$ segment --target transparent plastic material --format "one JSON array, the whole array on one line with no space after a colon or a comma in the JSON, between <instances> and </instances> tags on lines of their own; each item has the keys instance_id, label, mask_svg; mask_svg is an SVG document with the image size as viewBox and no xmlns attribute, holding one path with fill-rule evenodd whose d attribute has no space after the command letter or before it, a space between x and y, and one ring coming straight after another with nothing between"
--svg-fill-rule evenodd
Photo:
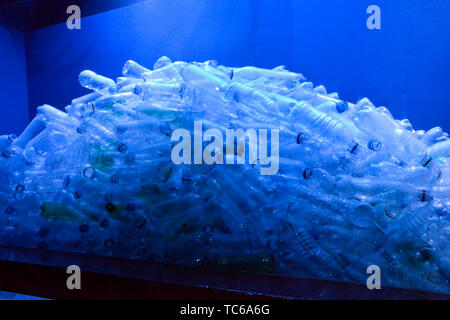
<instances>
[{"instance_id":1,"label":"transparent plastic material","mask_svg":"<svg viewBox=\"0 0 450 320\"><path fill-rule=\"evenodd\" d=\"M89 71L80 73L80 84L95 92L75 99L64 113L48 105L41 107L36 117L19 137L0 136L0 243L4 245L34 247L136 259L145 259L196 266L256 272L273 272L297 276L365 283L367 266L378 265L382 271L384 285L449 293L450 260L450 193L450 141L440 127L424 132L414 130L408 121L394 120L386 107L375 107L366 97L355 104L341 100L336 94L328 94L323 86L315 87L300 74L278 67L271 70L254 67L234 68L219 65L214 59L203 63L172 62L168 57L161 57L150 70L132 61L127 61L117 82ZM272 175L260 175L261 163L225 164L174 164L170 155L176 142L170 138L175 129L182 128L193 134L195 121L202 121L204 128L219 130L225 136L225 129L279 129L279 171ZM251 147L245 139L245 150L217 150L224 158L243 157Z\"/></svg>"}]
</instances>

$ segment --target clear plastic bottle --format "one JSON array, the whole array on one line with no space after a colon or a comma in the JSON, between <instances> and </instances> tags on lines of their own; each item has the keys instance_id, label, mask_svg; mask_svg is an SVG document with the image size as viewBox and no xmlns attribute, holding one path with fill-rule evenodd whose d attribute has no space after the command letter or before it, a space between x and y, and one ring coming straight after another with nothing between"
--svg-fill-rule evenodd
<instances>
[{"instance_id":1,"label":"clear plastic bottle","mask_svg":"<svg viewBox=\"0 0 450 320\"><path fill-rule=\"evenodd\" d=\"M431 146L435 143L437 139L441 137L443 133L443 131L441 127L434 127L426 132L423 137L422 140L427 146Z\"/></svg>"},{"instance_id":2,"label":"clear plastic bottle","mask_svg":"<svg viewBox=\"0 0 450 320\"><path fill-rule=\"evenodd\" d=\"M144 101L136 105L135 109L137 113L148 116L161 121L173 121L181 117L182 117L182 112L172 107L159 106L153 103ZM161 123L157 124L161 126Z\"/></svg>"},{"instance_id":3,"label":"clear plastic bottle","mask_svg":"<svg viewBox=\"0 0 450 320\"><path fill-rule=\"evenodd\" d=\"M449 158L450 156L450 140L446 140L433 144L430 148L429 146L428 153L433 157L439 158L437 157Z\"/></svg>"},{"instance_id":4,"label":"clear plastic bottle","mask_svg":"<svg viewBox=\"0 0 450 320\"><path fill-rule=\"evenodd\" d=\"M85 119L85 120L82 124L90 134L90 136L94 138L96 141L107 144L113 144L117 143L117 140L113 132L108 128L99 123L98 121L93 118L87 118L89 119Z\"/></svg>"},{"instance_id":5,"label":"clear plastic bottle","mask_svg":"<svg viewBox=\"0 0 450 320\"><path fill-rule=\"evenodd\" d=\"M154 67L154 70L156 70L167 66L171 64L172 63L171 59L166 56L162 56L156 61L153 67Z\"/></svg>"},{"instance_id":6,"label":"clear plastic bottle","mask_svg":"<svg viewBox=\"0 0 450 320\"><path fill-rule=\"evenodd\" d=\"M375 182L368 179L351 177L352 176L338 176L336 182L339 191L348 194L355 195L362 194L361 199L365 199L368 203L389 202L393 202L402 205L414 202L430 202L433 198L427 190L417 188L417 187L410 185L393 181L379 181Z\"/></svg>"},{"instance_id":7,"label":"clear plastic bottle","mask_svg":"<svg viewBox=\"0 0 450 320\"><path fill-rule=\"evenodd\" d=\"M185 86L182 84L176 84L156 82L147 82L138 84L134 87L134 94L138 95L144 100L150 100L154 101L165 100L180 102L183 97L185 90Z\"/></svg>"},{"instance_id":8,"label":"clear plastic bottle","mask_svg":"<svg viewBox=\"0 0 450 320\"><path fill-rule=\"evenodd\" d=\"M426 153L426 145L412 132L405 129L383 113L378 109L369 106L358 111L355 115L355 123L358 128L375 139L382 144L381 150L399 159L405 163L414 164L418 164Z\"/></svg>"},{"instance_id":9,"label":"clear plastic bottle","mask_svg":"<svg viewBox=\"0 0 450 320\"><path fill-rule=\"evenodd\" d=\"M134 61L132 60L127 60L123 67L122 74L126 77L141 78L142 74L146 72L149 72L150 70L140 65Z\"/></svg>"},{"instance_id":10,"label":"clear plastic bottle","mask_svg":"<svg viewBox=\"0 0 450 320\"><path fill-rule=\"evenodd\" d=\"M125 134L138 136L139 135L145 135L146 133L159 125L159 123L153 120L149 119L150 120L141 120L125 121L119 122L119 123L115 125L115 127L114 131L119 135Z\"/></svg>"},{"instance_id":11,"label":"clear plastic bottle","mask_svg":"<svg viewBox=\"0 0 450 320\"><path fill-rule=\"evenodd\" d=\"M43 105L37 108L37 112L41 117L45 123L47 127L53 126L58 127L62 130L72 129L74 127L78 124L78 120L70 117L68 114L49 105Z\"/></svg>"},{"instance_id":12,"label":"clear plastic bottle","mask_svg":"<svg viewBox=\"0 0 450 320\"><path fill-rule=\"evenodd\" d=\"M294 243L295 248L298 252L301 257L309 264L315 275L322 279L332 279L341 278L342 276L340 268L337 262L329 254L329 253L322 249L315 239L311 235L309 231L305 229L301 229L296 232Z\"/></svg>"},{"instance_id":13,"label":"clear plastic bottle","mask_svg":"<svg viewBox=\"0 0 450 320\"><path fill-rule=\"evenodd\" d=\"M93 90L101 94L113 94L117 92L117 88L116 84L113 80L97 74L89 70L85 70L80 73L79 77L79 81L82 86L88 89Z\"/></svg>"},{"instance_id":14,"label":"clear plastic bottle","mask_svg":"<svg viewBox=\"0 0 450 320\"><path fill-rule=\"evenodd\" d=\"M269 79L289 80L293 80L297 81L304 80L304 77L300 74L278 69L274 70L258 68L257 67L247 66L249 67L235 68L234 71L234 78L237 80L241 79L249 81L257 79L263 77Z\"/></svg>"},{"instance_id":15,"label":"clear plastic bottle","mask_svg":"<svg viewBox=\"0 0 450 320\"><path fill-rule=\"evenodd\" d=\"M199 67L194 65L189 65L183 69L182 74L183 78L186 82L194 87L201 89L215 91L224 91L226 86L228 82L216 76L211 74Z\"/></svg>"},{"instance_id":16,"label":"clear plastic bottle","mask_svg":"<svg viewBox=\"0 0 450 320\"><path fill-rule=\"evenodd\" d=\"M438 214L431 204L417 209L404 216L399 223L399 228L404 232L406 232L417 237L423 237L431 223L433 219L437 218Z\"/></svg>"},{"instance_id":17,"label":"clear plastic bottle","mask_svg":"<svg viewBox=\"0 0 450 320\"><path fill-rule=\"evenodd\" d=\"M142 78L146 81L161 81L178 82L183 81L182 72L188 64L184 62L179 61L162 66L159 68L142 74Z\"/></svg>"},{"instance_id":18,"label":"clear plastic bottle","mask_svg":"<svg viewBox=\"0 0 450 320\"><path fill-rule=\"evenodd\" d=\"M80 104L84 104L90 101L92 101L100 97L101 95L100 93L96 92L92 92L90 93L77 98L73 99L71 103L71 106L74 106Z\"/></svg>"},{"instance_id":19,"label":"clear plastic bottle","mask_svg":"<svg viewBox=\"0 0 450 320\"><path fill-rule=\"evenodd\" d=\"M298 123L298 125L317 133L327 138L340 145L347 147L354 141L351 132L340 122L320 111L314 108L307 103L300 102L291 110L290 117L294 121Z\"/></svg>"},{"instance_id":20,"label":"clear plastic bottle","mask_svg":"<svg viewBox=\"0 0 450 320\"><path fill-rule=\"evenodd\" d=\"M112 109L115 104L120 104L124 105L138 100L136 96L131 92L123 92L112 95L106 96L102 96L98 98L93 101L87 103L93 113L100 110L108 110Z\"/></svg>"},{"instance_id":21,"label":"clear plastic bottle","mask_svg":"<svg viewBox=\"0 0 450 320\"><path fill-rule=\"evenodd\" d=\"M266 95L259 91L246 85L234 81L230 82L226 89L225 95L225 99L229 102L235 103L239 103L238 111L244 105L250 105L254 107L259 113L263 113L260 116L264 117L264 114L271 113L275 115L279 112L276 103L272 100Z\"/></svg>"},{"instance_id":22,"label":"clear plastic bottle","mask_svg":"<svg viewBox=\"0 0 450 320\"><path fill-rule=\"evenodd\" d=\"M138 83L140 83L144 80L141 80L133 78L122 77L118 77L117 79L116 77L117 89L119 93L122 93L129 92L133 92L134 86Z\"/></svg>"},{"instance_id":23,"label":"clear plastic bottle","mask_svg":"<svg viewBox=\"0 0 450 320\"><path fill-rule=\"evenodd\" d=\"M25 149L26 145L35 137L40 133L46 128L46 124L44 120L40 117L38 116L39 117L35 117L22 133L12 144L12 146L18 147L22 149Z\"/></svg>"}]
</instances>

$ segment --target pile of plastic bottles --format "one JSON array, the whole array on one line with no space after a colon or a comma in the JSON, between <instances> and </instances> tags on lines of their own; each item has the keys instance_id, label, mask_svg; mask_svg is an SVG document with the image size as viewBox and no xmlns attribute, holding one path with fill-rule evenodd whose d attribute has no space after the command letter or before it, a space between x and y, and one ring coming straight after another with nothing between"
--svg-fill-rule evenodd
<instances>
[{"instance_id":1,"label":"pile of plastic bottles","mask_svg":"<svg viewBox=\"0 0 450 320\"><path fill-rule=\"evenodd\" d=\"M151 70L128 60L123 69L123 76L113 80L85 70L79 75L80 84L94 92L73 100L64 112L47 105L39 107L37 115L19 137L8 135L0 136L0 244L77 252L134 259L146 259L209 268L255 272L272 272L296 276L366 283L368 266L377 265L381 269L382 285L449 292L450 264L450 139L438 126L428 131L414 130L408 120L395 120L386 107L375 107L366 97L354 104L341 100L336 93L328 93L323 86L315 87L300 74L287 71L282 65L271 70L254 67L233 68L220 65L215 61L188 63L161 57ZM204 129L215 128L224 133L228 129L279 129L279 171L273 175L260 175L261 164L174 164L171 158L173 130L181 127L192 131L196 120L202 120ZM247 157L241 150L228 155L224 147L222 157Z\"/></svg>"}]
</instances>

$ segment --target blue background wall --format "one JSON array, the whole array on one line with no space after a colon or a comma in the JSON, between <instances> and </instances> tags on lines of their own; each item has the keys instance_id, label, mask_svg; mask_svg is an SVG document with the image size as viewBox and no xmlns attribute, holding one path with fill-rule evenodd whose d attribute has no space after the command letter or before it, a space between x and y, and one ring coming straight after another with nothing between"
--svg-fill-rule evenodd
<instances>
[{"instance_id":1,"label":"blue background wall","mask_svg":"<svg viewBox=\"0 0 450 320\"><path fill-rule=\"evenodd\" d=\"M25 35L16 29L0 26L0 119L0 135L14 133L19 134L29 122L29 112L28 103L26 69L25 50Z\"/></svg>"},{"instance_id":2,"label":"blue background wall","mask_svg":"<svg viewBox=\"0 0 450 320\"><path fill-rule=\"evenodd\" d=\"M316 85L324 84L330 92L337 91L342 98L353 102L367 95L376 105L387 105L396 118L409 118L416 129L428 129L438 124L450 132L450 58L450 26L448 16L450 0L379 0L375 1L357 0L239 0L155 0L83 18L81 30L67 30L65 23L29 32L27 39L27 53L30 109L32 117L37 106L46 103L62 108L73 98L88 92L77 84L77 75L84 69L90 69L110 77L119 77L123 63L129 58L151 67L159 56L166 55L174 60L201 61L214 58L222 64L234 66L255 65L270 68L284 64L288 69L302 73ZM371 3L381 7L381 30L368 30L366 9Z\"/></svg>"}]
</instances>

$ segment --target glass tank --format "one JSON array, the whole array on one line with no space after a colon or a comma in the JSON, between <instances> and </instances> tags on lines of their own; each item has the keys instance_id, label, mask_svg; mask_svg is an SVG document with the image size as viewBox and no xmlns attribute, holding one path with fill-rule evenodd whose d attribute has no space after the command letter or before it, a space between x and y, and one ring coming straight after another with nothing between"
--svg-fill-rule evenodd
<instances>
[{"instance_id":1,"label":"glass tank","mask_svg":"<svg viewBox=\"0 0 450 320\"><path fill-rule=\"evenodd\" d=\"M227 272L267 274L359 284L372 290L382 286L450 294L450 188L449 91L450 79L448 1L332 1L245 1L157 0L145 1L8 1L0 6L0 65L4 75L0 79L0 246L7 248L23 248L156 262Z\"/></svg>"}]
</instances>

